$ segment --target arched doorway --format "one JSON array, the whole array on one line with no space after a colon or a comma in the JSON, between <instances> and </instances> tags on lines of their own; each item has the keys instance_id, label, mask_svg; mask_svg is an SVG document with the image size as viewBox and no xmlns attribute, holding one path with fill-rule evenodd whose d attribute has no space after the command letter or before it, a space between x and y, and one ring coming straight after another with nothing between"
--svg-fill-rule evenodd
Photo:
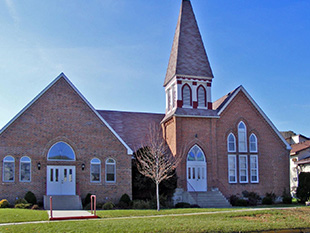
<instances>
[{"instance_id":1,"label":"arched doorway","mask_svg":"<svg viewBox=\"0 0 310 233\"><path fill-rule=\"evenodd\" d=\"M76 175L75 166L63 165L47 165L47 195L76 195ZM66 162L71 161L75 161L75 154L72 148L67 143L63 142L57 142L52 146L48 152L47 159L49 161L62 161Z\"/></svg>"},{"instance_id":2,"label":"arched doorway","mask_svg":"<svg viewBox=\"0 0 310 233\"><path fill-rule=\"evenodd\" d=\"M190 150L188 153L187 158L187 190L190 191L197 191L195 192L207 191L207 172L206 159L204 154L200 147L196 145L194 145Z\"/></svg>"}]
</instances>

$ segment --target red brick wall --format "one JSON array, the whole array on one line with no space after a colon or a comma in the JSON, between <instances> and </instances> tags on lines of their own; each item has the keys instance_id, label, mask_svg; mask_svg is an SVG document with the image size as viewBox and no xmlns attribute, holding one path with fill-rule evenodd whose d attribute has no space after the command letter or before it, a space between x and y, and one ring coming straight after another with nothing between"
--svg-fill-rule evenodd
<instances>
[{"instance_id":1,"label":"red brick wall","mask_svg":"<svg viewBox=\"0 0 310 233\"><path fill-rule=\"evenodd\" d=\"M218 167L217 168L219 180L218 180L221 185L222 191L226 196L237 193L241 194L244 190L257 192L261 195L265 195L266 192L273 192L280 196L285 188L289 192L289 153L286 149L286 147L270 126L248 99L243 92L239 92L239 93L230 104L222 113L221 116L216 125L217 131L217 141L218 149L217 154L218 162L217 160ZM241 120L246 124L247 128L248 147L249 149L249 137L252 132L256 134L258 142L258 155L259 177L259 184L251 184L250 181L246 184L228 184L228 173L227 169L228 165L227 152L227 136L232 131L237 138L237 126ZM250 162L248 157L248 167ZM237 170L237 177L239 174Z\"/></svg>"},{"instance_id":2,"label":"red brick wall","mask_svg":"<svg viewBox=\"0 0 310 233\"><path fill-rule=\"evenodd\" d=\"M34 192L38 199L42 201L42 196L46 194L46 165L76 165L76 182L78 183L82 199L89 192L97 195L98 202L102 202L108 199L117 201L122 194L126 193L131 196L132 189L131 182L131 156L127 154L127 150L89 107L85 103L80 97L62 77L46 92L26 111L0 135L0 162L7 155L12 155L15 159L15 182L11 183L4 183L2 180L2 162L0 168L1 179L0 192L0 198L7 198L12 202L17 197L23 197L26 192L30 191ZM63 141L69 144L74 150L76 157L76 161L70 162L59 162L47 161L47 154L50 147L58 141ZM23 183L19 181L19 161L22 156L28 156L31 158L32 180L30 183ZM101 183L98 184L90 183L90 160L95 157L101 159ZM107 158L112 158L116 160L116 184L107 184L105 181L105 162ZM37 162L41 162L41 170L37 169ZM80 165L85 164L85 169L83 172Z\"/></svg>"},{"instance_id":3,"label":"red brick wall","mask_svg":"<svg viewBox=\"0 0 310 233\"><path fill-rule=\"evenodd\" d=\"M280 196L285 188L288 192L289 186L289 173L288 152L284 144L266 121L243 93L244 92L240 92L222 113L219 119L211 118L175 117L173 119L166 128L167 135L172 135L175 129L176 140L167 140L170 147L177 149L172 149L174 154L183 154L183 160L177 170L178 178L178 186L187 191L186 166L186 156L191 147L197 144L204 152L207 162L207 173L208 191L212 187L218 187L223 194L228 197L233 194L241 194L244 190L256 192L263 196L267 192L273 192ZM248 173L249 183L243 184L239 184L239 171L237 167L237 172L238 184L228 184L228 166L227 137L229 133L233 132L237 139L237 125L242 119L247 127L247 136L248 140L251 133L255 133L258 140L258 155L259 177L259 184L250 184L250 172ZM248 156L248 172L250 167L250 160Z\"/></svg>"}]
</instances>

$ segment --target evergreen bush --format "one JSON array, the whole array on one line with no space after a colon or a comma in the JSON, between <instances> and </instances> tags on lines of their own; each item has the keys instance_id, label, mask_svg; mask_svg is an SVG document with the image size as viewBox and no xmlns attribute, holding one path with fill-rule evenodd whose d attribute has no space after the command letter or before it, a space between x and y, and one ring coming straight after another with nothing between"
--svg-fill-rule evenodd
<instances>
[{"instance_id":1,"label":"evergreen bush","mask_svg":"<svg viewBox=\"0 0 310 233\"><path fill-rule=\"evenodd\" d=\"M27 202L33 204L37 204L37 200L35 194L30 191L29 191L25 194L24 198Z\"/></svg>"},{"instance_id":2,"label":"evergreen bush","mask_svg":"<svg viewBox=\"0 0 310 233\"><path fill-rule=\"evenodd\" d=\"M133 209L151 209L151 205L149 201L139 200L134 200L133 203Z\"/></svg>"},{"instance_id":3,"label":"evergreen bush","mask_svg":"<svg viewBox=\"0 0 310 233\"><path fill-rule=\"evenodd\" d=\"M128 194L123 194L120 199L118 205L119 208L126 209L130 208L131 204L132 204L131 201L131 200Z\"/></svg>"},{"instance_id":4,"label":"evergreen bush","mask_svg":"<svg viewBox=\"0 0 310 233\"><path fill-rule=\"evenodd\" d=\"M180 202L176 204L175 207L176 208L190 208L191 206L189 203L185 202Z\"/></svg>"}]
</instances>

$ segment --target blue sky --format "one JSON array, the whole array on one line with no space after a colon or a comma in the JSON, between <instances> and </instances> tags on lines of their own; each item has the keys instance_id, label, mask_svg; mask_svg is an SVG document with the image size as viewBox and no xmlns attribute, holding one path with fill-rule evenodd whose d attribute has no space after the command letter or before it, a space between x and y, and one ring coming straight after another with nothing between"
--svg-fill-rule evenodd
<instances>
[{"instance_id":1,"label":"blue sky","mask_svg":"<svg viewBox=\"0 0 310 233\"><path fill-rule=\"evenodd\" d=\"M154 112L164 113L165 109L165 97L163 84L180 6L181 0L94 0L90 1L80 0L30 0L24 1L0 0L0 129L63 71L67 76L96 109ZM310 125L308 121L310 114L310 0L192 0L193 6L214 75L212 97L214 101L242 84L279 130L292 130L310 137Z\"/></svg>"}]
</instances>

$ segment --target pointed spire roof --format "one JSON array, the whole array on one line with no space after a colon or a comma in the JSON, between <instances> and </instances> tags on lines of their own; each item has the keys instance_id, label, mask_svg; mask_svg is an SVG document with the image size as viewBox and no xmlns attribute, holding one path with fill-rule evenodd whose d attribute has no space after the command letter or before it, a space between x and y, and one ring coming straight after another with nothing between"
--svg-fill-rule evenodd
<instances>
[{"instance_id":1,"label":"pointed spire roof","mask_svg":"<svg viewBox=\"0 0 310 233\"><path fill-rule=\"evenodd\" d=\"M212 79L213 75L208 59L197 23L192 7L190 0L182 0L180 12L176 29L172 48L164 85L167 85L170 80L176 75L185 76L190 76L208 79Z\"/></svg>"}]
</instances>

